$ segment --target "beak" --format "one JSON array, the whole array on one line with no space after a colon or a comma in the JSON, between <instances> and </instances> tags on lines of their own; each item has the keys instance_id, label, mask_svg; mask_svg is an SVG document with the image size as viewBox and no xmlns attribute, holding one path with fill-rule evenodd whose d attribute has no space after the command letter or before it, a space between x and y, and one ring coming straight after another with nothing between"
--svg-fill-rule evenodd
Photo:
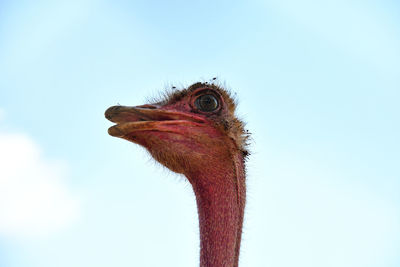
<instances>
[{"instance_id":1,"label":"beak","mask_svg":"<svg viewBox=\"0 0 400 267\"><path fill-rule=\"evenodd\" d=\"M113 106L107 109L105 113L105 117L112 122L117 124L108 129L108 133L112 136L117 137L123 137L128 134L137 131L153 131L174 132L178 132L175 130L179 126L187 125L198 126L206 122L203 118L190 113L186 113L178 111L162 109L162 106L154 105L144 105L135 107L123 106Z\"/></svg>"}]
</instances>

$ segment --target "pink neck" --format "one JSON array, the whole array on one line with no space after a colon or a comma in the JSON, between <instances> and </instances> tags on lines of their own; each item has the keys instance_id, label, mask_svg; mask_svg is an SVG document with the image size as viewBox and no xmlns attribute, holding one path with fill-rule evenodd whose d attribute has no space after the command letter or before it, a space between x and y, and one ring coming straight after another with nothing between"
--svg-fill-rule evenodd
<instances>
[{"instance_id":1,"label":"pink neck","mask_svg":"<svg viewBox=\"0 0 400 267\"><path fill-rule=\"evenodd\" d=\"M243 220L245 201L245 177L243 156L241 154L233 155L229 162L233 162L232 166L227 166L226 161L222 160L219 162L210 162L210 168L186 176L192 184L196 197L199 216L201 246L200 267L238 267L238 262Z\"/></svg>"}]
</instances>

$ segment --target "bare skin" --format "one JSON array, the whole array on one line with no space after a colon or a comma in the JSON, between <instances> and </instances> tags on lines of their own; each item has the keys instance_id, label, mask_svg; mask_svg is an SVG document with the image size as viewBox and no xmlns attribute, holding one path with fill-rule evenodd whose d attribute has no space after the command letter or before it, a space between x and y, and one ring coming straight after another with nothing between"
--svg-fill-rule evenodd
<instances>
[{"instance_id":1,"label":"bare skin","mask_svg":"<svg viewBox=\"0 0 400 267\"><path fill-rule=\"evenodd\" d=\"M227 92L217 85L205 83L196 83L188 88L169 95L162 101L156 103L133 107L115 106L109 108L105 114L106 118L115 123L108 131L111 136L122 138L145 147L156 160L174 172L184 174L192 186L196 197L199 216L201 249L200 256L200 267L237 267L238 263L246 194L245 175L245 159L247 155L246 145L247 135L244 130L242 122L235 117L235 103Z\"/></svg>"}]
</instances>

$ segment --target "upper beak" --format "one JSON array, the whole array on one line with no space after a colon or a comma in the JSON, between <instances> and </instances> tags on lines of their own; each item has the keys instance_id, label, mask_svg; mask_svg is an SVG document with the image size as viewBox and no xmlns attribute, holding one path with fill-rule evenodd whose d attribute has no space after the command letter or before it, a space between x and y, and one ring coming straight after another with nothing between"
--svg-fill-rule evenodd
<instances>
[{"instance_id":1,"label":"upper beak","mask_svg":"<svg viewBox=\"0 0 400 267\"><path fill-rule=\"evenodd\" d=\"M108 132L111 136L120 137L135 131L147 131L151 130L162 131L171 131L174 125L198 124L204 122L204 119L191 113L185 113L178 111L166 110L157 105L143 105L134 107L124 106L113 106L107 109L104 116L109 120L117 124L109 128Z\"/></svg>"}]
</instances>

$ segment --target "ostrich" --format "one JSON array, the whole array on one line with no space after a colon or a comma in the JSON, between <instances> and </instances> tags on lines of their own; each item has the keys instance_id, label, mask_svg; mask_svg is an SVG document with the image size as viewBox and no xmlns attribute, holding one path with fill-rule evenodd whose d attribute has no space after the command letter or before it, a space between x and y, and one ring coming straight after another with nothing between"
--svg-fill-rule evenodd
<instances>
[{"instance_id":1,"label":"ostrich","mask_svg":"<svg viewBox=\"0 0 400 267\"><path fill-rule=\"evenodd\" d=\"M237 267L239 255L246 195L245 174L245 160L248 153L246 148L248 135L244 128L242 121L235 116L235 101L227 91L215 83L200 82L194 84L183 90L176 90L166 95L164 99L156 103L132 107L122 106L112 106L105 111L105 118L117 124L109 128L108 133L112 136L122 138L145 147L156 160L172 171L185 175L192 186L195 194L197 204L200 230L200 267Z\"/></svg>"}]
</instances>

